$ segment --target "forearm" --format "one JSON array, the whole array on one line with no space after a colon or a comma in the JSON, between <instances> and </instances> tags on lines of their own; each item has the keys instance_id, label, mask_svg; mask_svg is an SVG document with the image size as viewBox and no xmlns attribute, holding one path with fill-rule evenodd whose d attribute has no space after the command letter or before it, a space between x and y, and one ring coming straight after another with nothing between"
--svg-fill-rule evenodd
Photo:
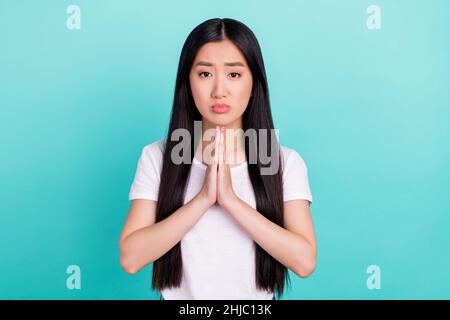
<instances>
[{"instance_id":1,"label":"forearm","mask_svg":"<svg viewBox=\"0 0 450 320\"><path fill-rule=\"evenodd\" d=\"M233 200L228 202L224 207L248 233L253 240L275 259L301 277L305 277L309 275L314 267L316 257L315 248L308 242L306 238L298 234L288 230L274 223L268 219L237 196Z\"/></svg>"},{"instance_id":2,"label":"forearm","mask_svg":"<svg viewBox=\"0 0 450 320\"><path fill-rule=\"evenodd\" d=\"M162 256L180 241L183 237L195 224L207 210L209 206L201 197L196 196L165 219L149 226L135 231L127 236L122 242L120 248L121 262L129 273L135 273L143 267L153 262Z\"/></svg>"}]
</instances>

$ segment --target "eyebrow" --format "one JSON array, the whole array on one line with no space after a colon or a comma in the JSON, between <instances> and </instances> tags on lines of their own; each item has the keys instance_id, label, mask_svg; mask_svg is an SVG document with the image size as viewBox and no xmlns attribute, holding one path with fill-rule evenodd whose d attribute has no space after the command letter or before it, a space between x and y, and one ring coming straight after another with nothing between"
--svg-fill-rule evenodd
<instances>
[{"instance_id":1,"label":"eyebrow","mask_svg":"<svg viewBox=\"0 0 450 320\"><path fill-rule=\"evenodd\" d=\"M215 65L214 64L209 62L204 61L200 61L196 63L195 66L207 66L211 67ZM239 66L244 67L245 65L241 62L227 62L223 64L226 66Z\"/></svg>"}]
</instances>

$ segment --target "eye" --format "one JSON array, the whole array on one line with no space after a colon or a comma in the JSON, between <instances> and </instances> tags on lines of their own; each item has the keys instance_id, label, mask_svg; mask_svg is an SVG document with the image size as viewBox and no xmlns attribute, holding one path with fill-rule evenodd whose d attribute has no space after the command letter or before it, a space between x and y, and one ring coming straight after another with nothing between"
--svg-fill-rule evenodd
<instances>
[{"instance_id":1,"label":"eye","mask_svg":"<svg viewBox=\"0 0 450 320\"><path fill-rule=\"evenodd\" d=\"M230 74L231 78L239 78L241 75L239 73L233 72L231 73Z\"/></svg>"},{"instance_id":2,"label":"eye","mask_svg":"<svg viewBox=\"0 0 450 320\"><path fill-rule=\"evenodd\" d=\"M201 77L207 77L211 74L210 73L205 71L206 72L200 72L199 75Z\"/></svg>"}]
</instances>

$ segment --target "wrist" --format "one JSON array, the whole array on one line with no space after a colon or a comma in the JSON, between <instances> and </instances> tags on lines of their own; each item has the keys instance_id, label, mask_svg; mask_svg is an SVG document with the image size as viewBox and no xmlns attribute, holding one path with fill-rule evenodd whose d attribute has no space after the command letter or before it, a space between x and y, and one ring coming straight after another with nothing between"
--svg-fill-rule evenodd
<instances>
[{"instance_id":1,"label":"wrist","mask_svg":"<svg viewBox=\"0 0 450 320\"><path fill-rule=\"evenodd\" d=\"M230 211L240 200L240 199L234 192L231 194L222 201L219 204L228 211Z\"/></svg>"},{"instance_id":2,"label":"wrist","mask_svg":"<svg viewBox=\"0 0 450 320\"><path fill-rule=\"evenodd\" d=\"M203 192L199 192L195 197L196 205L203 209L205 211L214 204L211 204L209 199L208 198Z\"/></svg>"}]
</instances>

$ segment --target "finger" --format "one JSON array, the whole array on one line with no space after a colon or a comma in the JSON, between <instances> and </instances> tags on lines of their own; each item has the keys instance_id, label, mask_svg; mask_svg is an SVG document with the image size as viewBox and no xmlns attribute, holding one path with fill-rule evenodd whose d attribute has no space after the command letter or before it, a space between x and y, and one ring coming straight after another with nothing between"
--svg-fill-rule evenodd
<instances>
[{"instance_id":1,"label":"finger","mask_svg":"<svg viewBox=\"0 0 450 320\"><path fill-rule=\"evenodd\" d=\"M226 127L224 127L223 132L223 144L222 148L223 154L223 163L226 164L227 164L227 163L226 159L227 161L226 145L227 147L226 142Z\"/></svg>"},{"instance_id":2,"label":"finger","mask_svg":"<svg viewBox=\"0 0 450 320\"><path fill-rule=\"evenodd\" d=\"M220 152L220 163L223 164L224 164L224 129L222 126L220 133L220 144L219 148Z\"/></svg>"},{"instance_id":3,"label":"finger","mask_svg":"<svg viewBox=\"0 0 450 320\"><path fill-rule=\"evenodd\" d=\"M219 161L219 156L218 152L220 139L220 127L218 126L216 126L215 134L215 138L214 143L215 143L214 148L214 164L217 164Z\"/></svg>"},{"instance_id":4,"label":"finger","mask_svg":"<svg viewBox=\"0 0 450 320\"><path fill-rule=\"evenodd\" d=\"M219 167L219 172L221 177L224 177L226 174L227 176L227 171L229 170L227 162L226 153L226 128L224 127L222 128L221 129L221 133L220 150L221 164Z\"/></svg>"}]
</instances>

